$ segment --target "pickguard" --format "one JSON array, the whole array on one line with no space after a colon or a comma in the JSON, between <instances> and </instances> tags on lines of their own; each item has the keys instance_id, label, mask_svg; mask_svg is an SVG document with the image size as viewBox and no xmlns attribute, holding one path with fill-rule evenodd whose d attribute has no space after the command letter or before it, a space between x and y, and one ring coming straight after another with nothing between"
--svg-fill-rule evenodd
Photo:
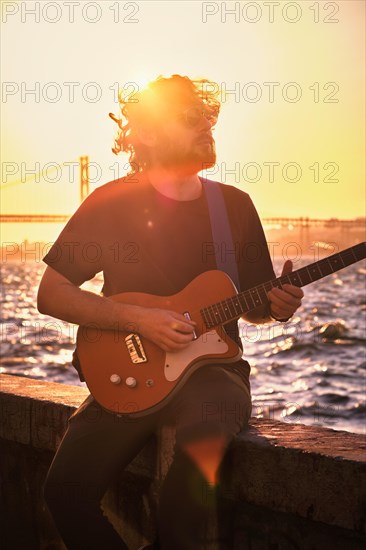
<instances>
[{"instance_id":1,"label":"pickguard","mask_svg":"<svg viewBox=\"0 0 366 550\"><path fill-rule=\"evenodd\" d=\"M188 366L197 358L211 354L218 355L224 355L228 350L228 345L220 336L215 329L203 334L191 343L189 346L178 352L167 352L164 368L164 375L167 380L172 382L176 380Z\"/></svg>"}]
</instances>

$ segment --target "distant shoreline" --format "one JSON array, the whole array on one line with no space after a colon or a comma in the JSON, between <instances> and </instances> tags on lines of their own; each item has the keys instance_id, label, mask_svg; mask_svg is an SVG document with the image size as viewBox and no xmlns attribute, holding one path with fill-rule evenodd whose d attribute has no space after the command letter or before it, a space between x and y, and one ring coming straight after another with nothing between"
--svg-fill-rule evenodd
<instances>
[{"instance_id":1,"label":"distant shoreline","mask_svg":"<svg viewBox=\"0 0 366 550\"><path fill-rule=\"evenodd\" d=\"M337 227L333 228L313 227L295 227L291 229L283 228L276 229L264 227L270 253L273 261L288 258L296 262L303 258L309 259L316 262L319 258L333 254L366 240L366 223L364 227ZM19 242L8 242L1 247L1 260L4 264L8 262L33 263L40 263L52 245L50 241L30 241L26 240Z\"/></svg>"}]
</instances>

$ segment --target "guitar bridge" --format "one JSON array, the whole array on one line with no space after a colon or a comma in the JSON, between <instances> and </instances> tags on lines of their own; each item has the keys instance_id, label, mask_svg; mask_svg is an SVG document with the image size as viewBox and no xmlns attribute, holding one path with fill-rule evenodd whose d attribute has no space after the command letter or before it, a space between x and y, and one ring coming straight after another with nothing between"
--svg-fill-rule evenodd
<instances>
[{"instance_id":1,"label":"guitar bridge","mask_svg":"<svg viewBox=\"0 0 366 550\"><path fill-rule=\"evenodd\" d=\"M147 358L140 338L138 334L132 333L125 337L125 341L132 363L136 364L143 363L147 362Z\"/></svg>"}]
</instances>

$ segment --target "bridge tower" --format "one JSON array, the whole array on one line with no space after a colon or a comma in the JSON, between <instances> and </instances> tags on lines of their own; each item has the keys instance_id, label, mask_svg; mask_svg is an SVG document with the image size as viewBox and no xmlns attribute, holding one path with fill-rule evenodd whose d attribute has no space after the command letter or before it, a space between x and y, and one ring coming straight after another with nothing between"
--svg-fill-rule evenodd
<instances>
[{"instance_id":1,"label":"bridge tower","mask_svg":"<svg viewBox=\"0 0 366 550\"><path fill-rule=\"evenodd\" d=\"M89 157L87 156L81 156L80 159L80 202L84 202L82 201L88 196L89 192Z\"/></svg>"}]
</instances>

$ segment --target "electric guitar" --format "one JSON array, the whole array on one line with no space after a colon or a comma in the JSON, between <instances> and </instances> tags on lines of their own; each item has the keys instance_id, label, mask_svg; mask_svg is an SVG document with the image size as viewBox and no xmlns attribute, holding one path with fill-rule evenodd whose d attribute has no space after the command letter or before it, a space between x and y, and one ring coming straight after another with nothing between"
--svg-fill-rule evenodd
<instances>
[{"instance_id":1,"label":"electric guitar","mask_svg":"<svg viewBox=\"0 0 366 550\"><path fill-rule=\"evenodd\" d=\"M138 333L138 327L130 326L127 331L98 329L94 326L80 326L77 335L77 350L82 372L91 394L103 408L116 413L139 417L162 408L175 394L195 370L206 364L235 362L241 358L242 350L225 332L223 325L267 302L267 292L274 287L280 287L287 283L301 287L366 258L366 241L285 275L239 293L228 275L218 270L207 271L198 276L180 292L171 296L157 296L136 292L113 295L111 299L128 304L173 310L196 322L196 326L192 342L183 350L176 352L166 352Z\"/></svg>"}]
</instances>

